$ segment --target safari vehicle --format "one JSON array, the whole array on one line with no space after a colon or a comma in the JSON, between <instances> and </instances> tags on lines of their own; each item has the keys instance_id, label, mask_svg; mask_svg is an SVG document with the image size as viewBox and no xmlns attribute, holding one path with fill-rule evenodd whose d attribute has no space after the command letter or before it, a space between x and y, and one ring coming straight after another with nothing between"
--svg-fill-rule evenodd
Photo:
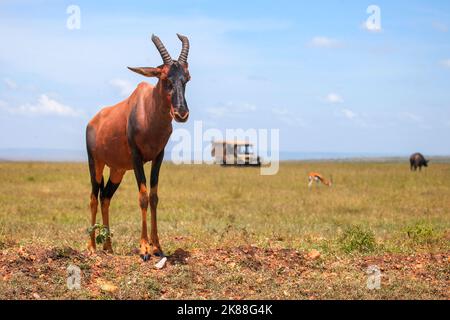
<instances>
[{"instance_id":1,"label":"safari vehicle","mask_svg":"<svg viewBox=\"0 0 450 320\"><path fill-rule=\"evenodd\" d=\"M216 164L220 164L223 166L261 166L261 160L259 156L254 153L254 144L244 141L213 141L212 144L211 156L213 157Z\"/></svg>"}]
</instances>

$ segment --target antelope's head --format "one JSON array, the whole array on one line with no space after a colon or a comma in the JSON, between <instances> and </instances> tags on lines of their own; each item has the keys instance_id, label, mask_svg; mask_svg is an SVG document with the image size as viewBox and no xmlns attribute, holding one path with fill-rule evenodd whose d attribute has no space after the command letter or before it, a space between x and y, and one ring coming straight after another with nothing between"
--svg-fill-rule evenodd
<instances>
[{"instance_id":1,"label":"antelope's head","mask_svg":"<svg viewBox=\"0 0 450 320\"><path fill-rule=\"evenodd\" d=\"M187 60L189 51L189 41L187 37L177 34L182 43L182 49L178 60L173 60L161 41L157 36L152 35L152 40L159 52L163 60L164 64L156 68L146 67L133 68L128 67L130 70L148 77L156 77L161 81L164 94L170 106L170 114L175 121L183 123L187 121L189 116L189 111L185 96L185 90L186 84L190 79Z\"/></svg>"}]
</instances>

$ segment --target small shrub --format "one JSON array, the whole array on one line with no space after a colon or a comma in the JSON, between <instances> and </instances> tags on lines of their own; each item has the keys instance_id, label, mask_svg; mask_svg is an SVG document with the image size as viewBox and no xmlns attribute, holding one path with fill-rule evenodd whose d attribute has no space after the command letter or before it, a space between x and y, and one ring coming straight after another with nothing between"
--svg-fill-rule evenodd
<instances>
[{"instance_id":1,"label":"small shrub","mask_svg":"<svg viewBox=\"0 0 450 320\"><path fill-rule=\"evenodd\" d=\"M345 229L339 240L342 250L348 253L356 251L362 253L366 253L373 252L376 247L376 243L374 233L370 230L366 230L359 226L352 226Z\"/></svg>"},{"instance_id":2,"label":"small shrub","mask_svg":"<svg viewBox=\"0 0 450 320\"><path fill-rule=\"evenodd\" d=\"M424 222L420 222L410 227L405 231L410 239L416 244L431 244L437 241L438 237L438 236L432 226L428 224L422 223Z\"/></svg>"},{"instance_id":3,"label":"small shrub","mask_svg":"<svg viewBox=\"0 0 450 320\"><path fill-rule=\"evenodd\" d=\"M95 224L94 226L90 227L87 229L87 233L90 234L96 230L99 230L99 234L95 237L97 245L98 244L104 244L107 240L113 236L108 227L100 224Z\"/></svg>"}]
</instances>

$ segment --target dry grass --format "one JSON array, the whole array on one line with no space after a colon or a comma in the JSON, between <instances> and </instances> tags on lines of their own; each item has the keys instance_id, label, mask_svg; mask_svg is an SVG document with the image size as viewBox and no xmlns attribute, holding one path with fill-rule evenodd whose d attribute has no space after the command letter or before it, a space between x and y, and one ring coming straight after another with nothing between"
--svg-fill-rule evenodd
<instances>
[{"instance_id":1,"label":"dry grass","mask_svg":"<svg viewBox=\"0 0 450 320\"><path fill-rule=\"evenodd\" d=\"M435 164L421 174L409 172L408 165L399 163L283 163L278 175L271 177L260 176L258 169L247 169L200 166L176 166L164 163L160 180L159 226L161 243L165 252L171 256L166 268L160 271L152 269L155 260L145 265L136 254L140 232L140 216L134 174L127 174L111 205L114 256L100 254L90 257L84 252L89 224L88 202L90 189L87 168L85 164L0 163L0 298L138 298L239 298L243 299L362 298L402 299L406 298L449 299L450 164ZM71 262L80 266L83 272L82 291L71 291L66 288L66 268ZM369 264L379 265L383 273L381 290L372 291L366 288L366 269ZM325 187L307 188L307 173L312 170L321 172L326 176L333 175L334 185L331 189ZM114 292L103 292L98 280L108 281L118 287ZM317 250L322 254L317 260L307 257L310 250Z\"/></svg>"}]
</instances>

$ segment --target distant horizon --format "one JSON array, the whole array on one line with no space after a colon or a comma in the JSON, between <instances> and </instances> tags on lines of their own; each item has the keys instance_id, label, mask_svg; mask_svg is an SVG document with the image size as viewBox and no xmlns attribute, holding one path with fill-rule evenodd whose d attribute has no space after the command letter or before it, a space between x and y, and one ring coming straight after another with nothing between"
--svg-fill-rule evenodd
<instances>
[{"instance_id":1,"label":"distant horizon","mask_svg":"<svg viewBox=\"0 0 450 320\"><path fill-rule=\"evenodd\" d=\"M85 150L79 149L38 148L0 148L0 161L38 161L61 162L82 162L87 161L87 154ZM404 153L374 152L327 152L305 151L279 151L280 161L303 161L316 160L320 161L327 160L398 160L404 158L405 162L413 152L409 154ZM450 154L424 154L428 158L450 158ZM171 161L170 150L166 152L165 161Z\"/></svg>"}]
</instances>

